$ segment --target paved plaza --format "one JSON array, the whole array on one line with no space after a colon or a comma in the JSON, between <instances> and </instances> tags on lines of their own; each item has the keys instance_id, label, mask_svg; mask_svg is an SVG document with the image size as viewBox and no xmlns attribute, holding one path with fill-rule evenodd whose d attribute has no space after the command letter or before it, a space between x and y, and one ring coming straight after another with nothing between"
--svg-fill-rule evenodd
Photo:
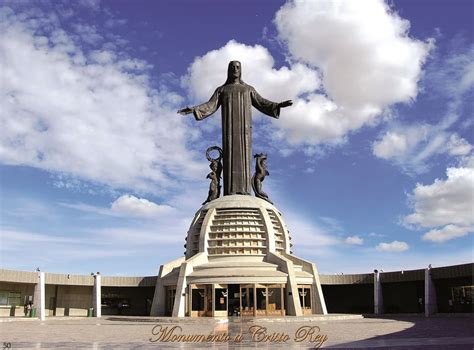
<instances>
[{"instance_id":1,"label":"paved plaza","mask_svg":"<svg viewBox=\"0 0 474 350\"><path fill-rule=\"evenodd\" d=\"M250 349L254 348L299 349L323 348L418 349L474 349L474 317L441 317L425 318L421 316L390 316L365 318L355 315L332 315L328 317L290 317L267 319L242 318L220 319L203 318L184 319L164 318L107 316L100 319L90 318L50 318L43 322L33 319L2 319L0 325L0 338L4 348L19 349L44 348L51 349L70 349L74 348L95 349L166 349L170 348L189 349L201 348L224 349Z\"/></svg>"}]
</instances>

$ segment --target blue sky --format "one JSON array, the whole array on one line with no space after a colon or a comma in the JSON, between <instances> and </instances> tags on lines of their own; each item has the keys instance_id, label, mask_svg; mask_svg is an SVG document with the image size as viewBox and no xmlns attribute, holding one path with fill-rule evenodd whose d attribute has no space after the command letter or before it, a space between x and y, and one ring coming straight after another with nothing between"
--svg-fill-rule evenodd
<instances>
[{"instance_id":1,"label":"blue sky","mask_svg":"<svg viewBox=\"0 0 474 350\"><path fill-rule=\"evenodd\" d=\"M97 271L109 275L150 275L158 273L159 265L181 256L188 225L208 193L206 147L220 144L220 113L201 122L175 114L179 108L204 102L225 79L228 60L241 60L244 81L255 87L264 97L276 101L292 99L295 105L283 110L279 121L254 113L254 153L267 152L270 174L263 186L281 212L293 236L294 254L315 262L321 273L362 273L375 269L395 270L464 263L473 261L474 201L473 113L474 59L473 2L468 0L430 1L252 1L10 1L1 0L0 71L1 264L2 268L72 273Z\"/></svg>"}]
</instances>

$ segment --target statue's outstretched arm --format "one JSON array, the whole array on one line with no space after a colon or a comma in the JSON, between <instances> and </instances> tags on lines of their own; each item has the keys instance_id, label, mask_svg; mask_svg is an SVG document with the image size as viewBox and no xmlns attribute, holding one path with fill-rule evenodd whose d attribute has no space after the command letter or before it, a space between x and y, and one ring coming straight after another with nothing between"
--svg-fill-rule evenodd
<instances>
[{"instance_id":1,"label":"statue's outstretched arm","mask_svg":"<svg viewBox=\"0 0 474 350\"><path fill-rule=\"evenodd\" d=\"M280 108L288 107L292 105L292 100L287 100L279 103L268 100L259 95L257 91L253 89L251 94L252 100L252 105L256 108L261 112L265 114L275 118L279 118L280 112Z\"/></svg>"},{"instance_id":2,"label":"statue's outstretched arm","mask_svg":"<svg viewBox=\"0 0 474 350\"><path fill-rule=\"evenodd\" d=\"M277 105L281 108L287 107L292 105L293 104L292 100L288 100L281 102Z\"/></svg>"},{"instance_id":3,"label":"statue's outstretched arm","mask_svg":"<svg viewBox=\"0 0 474 350\"><path fill-rule=\"evenodd\" d=\"M188 114L193 113L193 108L187 107L184 108L179 110L176 112L182 115L184 115Z\"/></svg>"},{"instance_id":4,"label":"statue's outstretched arm","mask_svg":"<svg viewBox=\"0 0 474 350\"><path fill-rule=\"evenodd\" d=\"M192 113L194 114L196 120L201 120L209 116L215 112L219 107L219 93L217 88L216 90L208 102L192 107L188 107L178 110L177 113L184 115Z\"/></svg>"}]
</instances>

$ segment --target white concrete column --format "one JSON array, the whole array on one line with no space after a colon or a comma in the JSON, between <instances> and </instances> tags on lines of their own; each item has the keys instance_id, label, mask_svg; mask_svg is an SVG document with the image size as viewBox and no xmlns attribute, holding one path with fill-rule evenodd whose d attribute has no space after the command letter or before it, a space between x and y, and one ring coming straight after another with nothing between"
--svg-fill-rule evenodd
<instances>
[{"instance_id":1,"label":"white concrete column","mask_svg":"<svg viewBox=\"0 0 474 350\"><path fill-rule=\"evenodd\" d=\"M37 317L41 320L45 320L46 313L45 312L45 273L43 272L39 272L38 270L37 276L38 278L34 291L33 308L36 308Z\"/></svg>"},{"instance_id":2,"label":"white concrete column","mask_svg":"<svg viewBox=\"0 0 474 350\"><path fill-rule=\"evenodd\" d=\"M207 254L200 252L192 257L181 264L179 275L177 283L175 301L174 303L172 317L185 317L186 305L187 278L193 271L194 267L202 264L207 263Z\"/></svg>"},{"instance_id":3,"label":"white concrete column","mask_svg":"<svg viewBox=\"0 0 474 350\"><path fill-rule=\"evenodd\" d=\"M177 259L160 266L160 267L155 287L155 291L151 309L150 316L164 316L166 312L166 299L168 296L166 293L166 287L163 283L163 278L171 272L174 268L179 267L185 260L184 256ZM173 306L170 307L173 309Z\"/></svg>"},{"instance_id":4,"label":"white concrete column","mask_svg":"<svg viewBox=\"0 0 474 350\"><path fill-rule=\"evenodd\" d=\"M186 294L187 280L186 276L192 272L192 266L186 262L181 265L178 280L176 291L174 304L173 308L172 317L185 317L185 302Z\"/></svg>"},{"instance_id":5,"label":"white concrete column","mask_svg":"<svg viewBox=\"0 0 474 350\"><path fill-rule=\"evenodd\" d=\"M287 296L286 294L288 316L303 316L303 311L302 307L300 303L298 292L298 285L296 279L296 274L294 268L293 262L288 258L282 255L268 252L267 257L267 262L276 264L280 267L281 271L287 274L287 281L286 285L287 291Z\"/></svg>"},{"instance_id":6,"label":"white concrete column","mask_svg":"<svg viewBox=\"0 0 474 350\"><path fill-rule=\"evenodd\" d=\"M266 209L262 207L259 210L264 220L267 232L267 240L266 244L267 246L267 250L273 253L276 253L276 248L275 231L273 227L273 224L269 215Z\"/></svg>"},{"instance_id":7,"label":"white concrete column","mask_svg":"<svg viewBox=\"0 0 474 350\"><path fill-rule=\"evenodd\" d=\"M314 262L311 266L313 275L312 294L313 298L312 309L312 314L321 314L326 315L328 314L326 305L319 277L319 273Z\"/></svg>"},{"instance_id":8,"label":"white concrete column","mask_svg":"<svg viewBox=\"0 0 474 350\"><path fill-rule=\"evenodd\" d=\"M425 271L425 316L428 317L436 313L437 311L437 302L435 286L434 285L431 274L431 266L429 266Z\"/></svg>"},{"instance_id":9,"label":"white concrete column","mask_svg":"<svg viewBox=\"0 0 474 350\"><path fill-rule=\"evenodd\" d=\"M100 273L96 273L98 274L94 274L93 298L94 317L100 318L101 316L101 277Z\"/></svg>"},{"instance_id":10,"label":"white concrete column","mask_svg":"<svg viewBox=\"0 0 474 350\"><path fill-rule=\"evenodd\" d=\"M199 242L199 252L204 253L207 255L208 249L208 244L209 234L214 217L216 213L216 209L214 208L210 208L212 209L209 209L203 220L203 222L201 228Z\"/></svg>"},{"instance_id":11,"label":"white concrete column","mask_svg":"<svg viewBox=\"0 0 474 350\"><path fill-rule=\"evenodd\" d=\"M382 287L380 277L380 273L378 270L374 270L374 313L378 315L384 313L383 298L382 291Z\"/></svg>"}]
</instances>

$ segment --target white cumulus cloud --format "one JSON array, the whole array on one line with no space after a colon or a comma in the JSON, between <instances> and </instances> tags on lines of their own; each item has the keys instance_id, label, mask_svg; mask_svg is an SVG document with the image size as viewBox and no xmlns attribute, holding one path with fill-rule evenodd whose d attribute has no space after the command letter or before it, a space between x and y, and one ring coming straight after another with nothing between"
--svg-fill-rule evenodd
<instances>
[{"instance_id":1,"label":"white cumulus cloud","mask_svg":"<svg viewBox=\"0 0 474 350\"><path fill-rule=\"evenodd\" d=\"M37 14L32 19L25 15L16 15L6 7L0 10L0 65L2 69L2 83L0 87L0 123L2 130L0 134L0 162L11 165L25 165L70 175L81 179L117 187L159 192L177 186L176 179L196 176L204 165L195 162L193 153L186 147L187 140L193 139L193 133L188 130L184 120L176 115L174 108L167 107L161 94L150 86L146 71L147 65L140 61L125 57L119 52L99 49L90 53L83 51L75 40L80 40L62 30L59 22Z\"/></svg>"},{"instance_id":2,"label":"white cumulus cloud","mask_svg":"<svg viewBox=\"0 0 474 350\"><path fill-rule=\"evenodd\" d=\"M461 227L454 225L447 225L440 229L434 229L424 234L422 238L423 240L436 242L437 243L441 243L453 239L467 235L470 232L474 232L474 227Z\"/></svg>"},{"instance_id":3,"label":"white cumulus cloud","mask_svg":"<svg viewBox=\"0 0 474 350\"><path fill-rule=\"evenodd\" d=\"M455 50L446 57L435 57L426 68L423 85L430 93L430 99L447 99L440 104L445 105L444 115L438 124L418 123L392 123L372 145L374 155L378 157L389 161L398 166L408 173L422 173L428 170L433 157L437 155L444 155L456 157L462 157L470 154L473 149L473 145L453 130L457 126L461 133L464 126L471 123L469 114L472 110L472 99L474 68L472 62L474 58L474 45L469 47L463 47ZM462 121L459 125L455 124Z\"/></svg>"},{"instance_id":4,"label":"white cumulus cloud","mask_svg":"<svg viewBox=\"0 0 474 350\"><path fill-rule=\"evenodd\" d=\"M447 149L450 155L455 156L465 156L469 154L470 154L473 149L473 147L469 142L455 134L452 134L449 139L447 145Z\"/></svg>"},{"instance_id":5,"label":"white cumulus cloud","mask_svg":"<svg viewBox=\"0 0 474 350\"><path fill-rule=\"evenodd\" d=\"M469 155L473 148L471 144L454 132L445 131L454 122L448 118L436 125L424 124L402 125L392 126L387 132L374 142L372 146L374 155L380 158L388 160L400 167L407 173L421 173L429 170L429 160L436 155L443 154L453 156L464 156Z\"/></svg>"},{"instance_id":6,"label":"white cumulus cloud","mask_svg":"<svg viewBox=\"0 0 474 350\"><path fill-rule=\"evenodd\" d=\"M394 241L390 243L381 243L376 246L376 250L383 252L401 252L405 251L409 249L409 245L405 242L394 240L396 241Z\"/></svg>"},{"instance_id":7,"label":"white cumulus cloud","mask_svg":"<svg viewBox=\"0 0 474 350\"><path fill-rule=\"evenodd\" d=\"M428 185L418 184L409 197L412 203L414 212L404 217L403 221L408 227L421 228L431 228L431 230L424 235L423 239L439 243L462 236L474 231L474 168L472 162L467 161L465 167L451 168L447 169L447 179L436 179L433 183Z\"/></svg>"},{"instance_id":8,"label":"white cumulus cloud","mask_svg":"<svg viewBox=\"0 0 474 350\"><path fill-rule=\"evenodd\" d=\"M322 81L325 95L315 94L299 101L297 107L288 111L288 117L284 126L293 142L306 142L313 143L341 141L349 132L376 121L390 105L400 102L409 102L417 96L417 85L423 64L432 45L431 41L423 42L412 38L408 35L410 23L399 16L382 0L370 0L361 2L345 1L304 1L296 0L287 2L277 13L275 19L280 38L288 47L291 58L317 68L322 74Z\"/></svg>"},{"instance_id":9,"label":"white cumulus cloud","mask_svg":"<svg viewBox=\"0 0 474 350\"><path fill-rule=\"evenodd\" d=\"M173 207L166 205L159 205L146 199L142 198L138 198L132 195L123 195L116 199L111 205L111 209L113 212L123 214L127 216L144 217L153 217L165 214L171 213L175 209Z\"/></svg>"},{"instance_id":10,"label":"white cumulus cloud","mask_svg":"<svg viewBox=\"0 0 474 350\"><path fill-rule=\"evenodd\" d=\"M345 239L345 243L352 245L362 245L364 241L363 238L360 237L356 235L354 236L350 236Z\"/></svg>"},{"instance_id":11,"label":"white cumulus cloud","mask_svg":"<svg viewBox=\"0 0 474 350\"><path fill-rule=\"evenodd\" d=\"M431 185L418 184L409 198L413 201L414 212L403 219L405 223L411 225L417 225L423 227L431 227L442 226L452 224L464 226L474 225L474 218L473 214L474 202L474 168L447 168L447 180L436 179Z\"/></svg>"}]
</instances>

